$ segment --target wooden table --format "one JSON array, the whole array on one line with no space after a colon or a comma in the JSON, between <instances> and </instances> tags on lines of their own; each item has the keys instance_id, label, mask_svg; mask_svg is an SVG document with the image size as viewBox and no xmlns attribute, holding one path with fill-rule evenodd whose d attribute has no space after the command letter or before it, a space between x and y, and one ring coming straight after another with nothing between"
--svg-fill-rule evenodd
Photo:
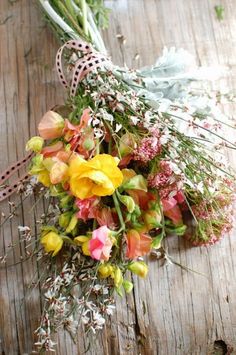
<instances>
[{"instance_id":1,"label":"wooden table","mask_svg":"<svg viewBox=\"0 0 236 355\"><path fill-rule=\"evenodd\" d=\"M236 240L232 232L231 237L227 236L222 242L210 248L191 248L182 238L170 237L166 243L170 253L175 260L205 275L188 272L174 265L163 266L161 261L149 261L150 273L146 280L136 280L133 294L118 300L116 312L110 324L105 329L88 353L96 355L109 354L191 355L224 354L225 343L236 355L236 256L235 252ZM115 63L136 67L153 63L161 53L163 46L171 46L182 47L190 51L196 58L199 65L227 65L230 69L230 75L222 79L213 86L222 89L233 89L236 85L236 0L119 0L105 2L112 9L110 27L104 35L105 41ZM0 152L1 170L24 155L24 146L28 138L36 133L37 124L45 111L63 101L64 92L58 81L54 66L54 59L58 44L50 30L45 24L35 0L0 0L0 52L1 56L0 105ZM39 288L37 284L31 294L27 288L35 274L41 274L36 261L30 260L5 269L1 264L0 277L0 354L11 355L22 354L31 354L32 346L33 332L37 327L42 305L39 296ZM30 210L34 200L23 202L23 207L19 209L17 217L5 224L1 231L0 248L3 255L10 243L16 243L19 239L17 225L33 225L36 221L36 214ZM56 355L82 354L86 346L84 334L78 333L78 344L75 346L67 334L61 333L57 340L58 344ZM9 254L8 263L19 262L21 256L25 256L23 248L17 243L13 253ZM225 7L225 15L222 21L217 20L214 7L220 3ZM8 214L10 207L7 202L1 205L2 211ZM126 43L115 36L122 33L126 38ZM12 202L19 203L19 197L11 197ZM39 204L36 209L38 214L43 207ZM226 112L231 109L228 104L225 108Z\"/></svg>"}]
</instances>

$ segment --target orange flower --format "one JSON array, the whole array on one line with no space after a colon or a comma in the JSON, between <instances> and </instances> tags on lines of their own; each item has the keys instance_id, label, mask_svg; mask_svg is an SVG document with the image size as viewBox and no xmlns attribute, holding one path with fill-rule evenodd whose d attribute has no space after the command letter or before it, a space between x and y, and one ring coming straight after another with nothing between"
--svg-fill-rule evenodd
<instances>
[{"instance_id":1,"label":"orange flower","mask_svg":"<svg viewBox=\"0 0 236 355\"><path fill-rule=\"evenodd\" d=\"M128 231L127 236L127 250L126 257L130 259L134 259L140 256L146 255L150 250L151 248L152 239L151 237L144 234L140 234L137 230L132 229Z\"/></svg>"}]
</instances>

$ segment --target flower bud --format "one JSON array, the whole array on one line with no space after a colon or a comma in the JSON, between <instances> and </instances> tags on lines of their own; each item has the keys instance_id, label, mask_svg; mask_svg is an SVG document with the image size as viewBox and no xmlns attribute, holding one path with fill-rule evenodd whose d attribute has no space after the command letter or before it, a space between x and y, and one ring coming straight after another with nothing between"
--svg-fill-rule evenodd
<instances>
[{"instance_id":1,"label":"flower bud","mask_svg":"<svg viewBox=\"0 0 236 355\"><path fill-rule=\"evenodd\" d=\"M48 111L42 118L38 126L38 130L41 137L45 139L54 139L62 136L64 125L64 119L57 113L53 111Z\"/></svg>"},{"instance_id":2,"label":"flower bud","mask_svg":"<svg viewBox=\"0 0 236 355\"><path fill-rule=\"evenodd\" d=\"M44 186L49 187L51 183L50 181L49 172L45 169L44 169L40 171L37 176L38 182L42 183Z\"/></svg>"},{"instance_id":3,"label":"flower bud","mask_svg":"<svg viewBox=\"0 0 236 355\"><path fill-rule=\"evenodd\" d=\"M129 154L132 154L133 151L136 146L135 138L133 134L129 133L125 133L120 139L119 146L119 150L122 157L123 157Z\"/></svg>"},{"instance_id":4,"label":"flower bud","mask_svg":"<svg viewBox=\"0 0 236 355\"><path fill-rule=\"evenodd\" d=\"M63 245L63 240L61 236L55 232L54 231L50 231L50 232L44 235L41 239L41 243L44 247L44 248L47 253L52 252L53 252L52 256L54 256L59 252Z\"/></svg>"},{"instance_id":5,"label":"flower bud","mask_svg":"<svg viewBox=\"0 0 236 355\"><path fill-rule=\"evenodd\" d=\"M160 223L161 221L162 217L160 213L154 210L148 210L150 211L146 211L143 216L144 221L149 230L154 228L158 228L162 225Z\"/></svg>"},{"instance_id":6,"label":"flower bud","mask_svg":"<svg viewBox=\"0 0 236 355\"><path fill-rule=\"evenodd\" d=\"M59 161L55 162L57 163L54 163L51 169L50 174L50 179L52 184L56 184L60 183L65 180L68 176L68 165L63 162Z\"/></svg>"},{"instance_id":7,"label":"flower bud","mask_svg":"<svg viewBox=\"0 0 236 355\"><path fill-rule=\"evenodd\" d=\"M135 261L137 262L132 262L128 267L128 269L132 272L136 274L140 277L145 278L147 275L148 271L148 267L145 262L139 261Z\"/></svg>"},{"instance_id":8,"label":"flower bud","mask_svg":"<svg viewBox=\"0 0 236 355\"><path fill-rule=\"evenodd\" d=\"M121 270L119 267L116 267L114 274L114 284L117 289L119 289L121 286L123 282L123 278Z\"/></svg>"},{"instance_id":9,"label":"flower bud","mask_svg":"<svg viewBox=\"0 0 236 355\"><path fill-rule=\"evenodd\" d=\"M78 222L78 220L76 216L76 214L74 214L70 220L70 221L66 229L66 233L72 233L76 226Z\"/></svg>"},{"instance_id":10,"label":"flower bud","mask_svg":"<svg viewBox=\"0 0 236 355\"><path fill-rule=\"evenodd\" d=\"M120 195L119 193L118 197L121 203L125 205L129 213L132 213L134 211L135 207L135 203L132 197L125 195Z\"/></svg>"},{"instance_id":11,"label":"flower bud","mask_svg":"<svg viewBox=\"0 0 236 355\"><path fill-rule=\"evenodd\" d=\"M35 136L33 137L27 142L26 147L26 151L32 150L33 152L37 153L41 151L44 143L44 139L38 136Z\"/></svg>"},{"instance_id":12,"label":"flower bud","mask_svg":"<svg viewBox=\"0 0 236 355\"><path fill-rule=\"evenodd\" d=\"M73 197L66 193L67 194L63 194L63 196L60 200L60 207L65 208L69 207L67 206L70 205L73 200Z\"/></svg>"},{"instance_id":13,"label":"flower bud","mask_svg":"<svg viewBox=\"0 0 236 355\"><path fill-rule=\"evenodd\" d=\"M83 142L82 146L84 150L85 149L87 151L89 151L93 149L94 149L95 145L95 144L94 140L90 138L86 138Z\"/></svg>"},{"instance_id":14,"label":"flower bud","mask_svg":"<svg viewBox=\"0 0 236 355\"><path fill-rule=\"evenodd\" d=\"M99 276L102 278L107 278L112 275L113 271L114 271L114 267L109 263L104 263L100 265L98 269Z\"/></svg>"},{"instance_id":15,"label":"flower bud","mask_svg":"<svg viewBox=\"0 0 236 355\"><path fill-rule=\"evenodd\" d=\"M141 175L136 175L122 185L123 189L127 190L131 189L140 190L147 192L147 182L145 178Z\"/></svg>"},{"instance_id":16,"label":"flower bud","mask_svg":"<svg viewBox=\"0 0 236 355\"><path fill-rule=\"evenodd\" d=\"M127 280L124 280L122 285L126 293L130 293L133 289L133 283Z\"/></svg>"},{"instance_id":17,"label":"flower bud","mask_svg":"<svg viewBox=\"0 0 236 355\"><path fill-rule=\"evenodd\" d=\"M79 236L75 238L74 237L74 242L80 246L82 247L82 251L84 255L89 256L91 256L89 249L89 243L90 237L86 236Z\"/></svg>"},{"instance_id":18,"label":"flower bud","mask_svg":"<svg viewBox=\"0 0 236 355\"><path fill-rule=\"evenodd\" d=\"M65 229L65 227L66 229L71 219L71 212L67 211L69 212L66 212L62 213L59 217L59 223L60 227Z\"/></svg>"}]
</instances>

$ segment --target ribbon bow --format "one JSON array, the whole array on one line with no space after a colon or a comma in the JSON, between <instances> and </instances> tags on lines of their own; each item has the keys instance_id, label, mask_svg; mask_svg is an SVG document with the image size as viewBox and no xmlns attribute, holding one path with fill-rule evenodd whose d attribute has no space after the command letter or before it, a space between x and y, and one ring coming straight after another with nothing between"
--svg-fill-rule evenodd
<instances>
[{"instance_id":1,"label":"ribbon bow","mask_svg":"<svg viewBox=\"0 0 236 355\"><path fill-rule=\"evenodd\" d=\"M56 56L56 66L60 82L66 89L70 88L70 95L74 98L79 83L87 74L93 71L98 67L103 68L107 63L111 64L110 60L104 55L100 53L95 51L90 45L80 40L70 40L61 47L59 49ZM66 79L63 71L62 62L62 53L65 48L73 50L81 55L77 60L74 65L72 77L71 84L68 83Z\"/></svg>"}]
</instances>

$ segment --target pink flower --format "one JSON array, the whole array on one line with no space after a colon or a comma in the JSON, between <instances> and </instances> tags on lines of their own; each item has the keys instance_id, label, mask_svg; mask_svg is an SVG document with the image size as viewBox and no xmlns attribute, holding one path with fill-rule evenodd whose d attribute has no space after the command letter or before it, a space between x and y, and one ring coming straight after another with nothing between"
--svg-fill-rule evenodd
<instances>
[{"instance_id":1,"label":"pink flower","mask_svg":"<svg viewBox=\"0 0 236 355\"><path fill-rule=\"evenodd\" d=\"M161 145L159 139L159 131L152 131L153 135L148 137L143 138L139 143L136 149L135 148L133 152L134 154L134 160L140 161L144 163L146 163L153 159L156 156L160 154L161 150Z\"/></svg>"},{"instance_id":2,"label":"pink flower","mask_svg":"<svg viewBox=\"0 0 236 355\"><path fill-rule=\"evenodd\" d=\"M108 226L103 226L93 231L92 235L92 239L89 242L89 248L90 254L93 259L100 260L108 261L109 259L113 243L109 235L110 235L110 230L106 227Z\"/></svg>"},{"instance_id":3,"label":"pink flower","mask_svg":"<svg viewBox=\"0 0 236 355\"><path fill-rule=\"evenodd\" d=\"M181 211L178 205L177 206L177 202L174 197L167 199L162 199L161 201L163 208L164 215L170 219L176 225L182 224L182 216Z\"/></svg>"},{"instance_id":4,"label":"pink flower","mask_svg":"<svg viewBox=\"0 0 236 355\"><path fill-rule=\"evenodd\" d=\"M78 213L77 214L77 218L79 218L83 220L85 222L88 220L86 219L95 218L96 218L97 206L99 202L99 199L96 197L90 197L92 198L80 199L76 199L76 205L79 209Z\"/></svg>"},{"instance_id":5,"label":"pink flower","mask_svg":"<svg viewBox=\"0 0 236 355\"><path fill-rule=\"evenodd\" d=\"M179 190L174 197L179 204L180 204L184 203L186 199L185 198L184 192L181 190Z\"/></svg>"}]
</instances>

